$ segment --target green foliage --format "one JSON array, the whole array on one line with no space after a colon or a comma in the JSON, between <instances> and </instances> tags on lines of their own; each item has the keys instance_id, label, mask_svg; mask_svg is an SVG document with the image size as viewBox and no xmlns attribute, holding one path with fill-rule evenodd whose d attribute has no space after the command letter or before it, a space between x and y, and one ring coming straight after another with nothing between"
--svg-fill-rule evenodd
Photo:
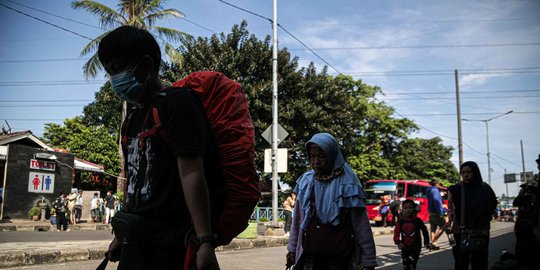
<instances>
[{"instance_id":1,"label":"green foliage","mask_svg":"<svg viewBox=\"0 0 540 270\"><path fill-rule=\"evenodd\" d=\"M115 136L112 136L103 125L95 126L88 126L84 124L81 117L74 117L76 118L66 119L63 126L52 123L45 124L44 141L52 147L65 149L72 153L77 157L97 164L103 165L106 172L116 175L120 172L120 161L118 151L118 144ZM113 179L109 178L109 185L112 185ZM84 177L85 181L90 181L88 177Z\"/></svg>"},{"instance_id":2,"label":"green foliage","mask_svg":"<svg viewBox=\"0 0 540 270\"><path fill-rule=\"evenodd\" d=\"M252 239L257 238L257 229L258 223L255 223L251 222L253 223L249 223L247 228L241 233L237 236L237 238L242 239Z\"/></svg>"},{"instance_id":3,"label":"green foliage","mask_svg":"<svg viewBox=\"0 0 540 270\"><path fill-rule=\"evenodd\" d=\"M95 101L92 102L84 107L82 120L85 125L90 126L103 126L111 136L115 137L118 136L121 122L122 100L113 92L109 80L103 85L99 91L95 93Z\"/></svg>"},{"instance_id":4,"label":"green foliage","mask_svg":"<svg viewBox=\"0 0 540 270\"><path fill-rule=\"evenodd\" d=\"M33 216L37 216L41 215L41 208L37 207L33 207L31 208L30 208L27 214L30 218Z\"/></svg>"},{"instance_id":5,"label":"green foliage","mask_svg":"<svg viewBox=\"0 0 540 270\"><path fill-rule=\"evenodd\" d=\"M290 54L286 47L278 50L279 123L289 132L289 136L279 146L289 150L288 173L280 175L282 180L294 188L296 179L309 168L304 144L314 133L327 132L335 136L349 164L358 174L362 182L372 179L427 179L438 178L442 182L457 179L457 170L450 161L452 148L443 146L441 139L410 139L410 134L419 128L410 120L405 118L396 118L394 109L375 97L384 91L376 86L370 86L349 76L329 76L325 67L319 72L311 62L307 67L299 67L298 58ZM251 115L255 129L256 167L262 171L264 159L264 149L271 147L260 134L272 124L272 46L270 37L261 40L248 33L246 21L232 28L231 33L196 38L183 38L180 50L185 65L163 62L163 68L160 74L166 86L192 72L204 70L211 70L225 73L228 77L241 83L248 98ZM96 95L96 100L84 108L84 117L65 120L64 127L56 124L47 124L45 138L54 146L68 149L77 156L99 164L106 165L107 171L117 173L121 169L117 144L122 102L111 92L110 86L107 82ZM270 174L261 174L265 178L269 178Z\"/></svg>"},{"instance_id":6,"label":"green foliage","mask_svg":"<svg viewBox=\"0 0 540 270\"><path fill-rule=\"evenodd\" d=\"M441 138L437 137L430 139L412 138L401 141L398 146L397 152L394 158L395 164L404 174L404 179L434 179L445 180L445 182L453 182L458 180L459 176L456 168L450 160L452 154L453 148L449 146L443 146Z\"/></svg>"},{"instance_id":7,"label":"green foliage","mask_svg":"<svg viewBox=\"0 0 540 270\"><path fill-rule=\"evenodd\" d=\"M281 175L282 180L293 186L296 179L308 169L308 162L303 144L314 134L320 132L328 132L335 136L348 160L363 181L375 178L391 178L406 177L406 173L395 167L393 158L398 150L399 142L408 138L409 134L418 128L410 119L393 117L394 109L383 102L376 100L375 95L382 92L380 88L367 85L360 80L355 80L349 76L329 76L325 67L319 73L312 63L305 67L299 67L298 58L290 55L286 48L278 50L278 60L279 122L290 134L279 146L288 149L289 156L288 169L289 173ZM175 65L166 65L162 73L164 79L170 83L192 72L202 70L212 70L222 72L242 84L250 102L250 111L257 135L255 139L256 161L257 168L263 168L263 149L271 147L260 135L272 122L272 48L270 36L261 41L247 31L246 21L234 27L230 33L217 35L207 38L185 40L180 49L184 57L185 65L182 69ZM262 177L271 177L267 173Z\"/></svg>"},{"instance_id":8,"label":"green foliage","mask_svg":"<svg viewBox=\"0 0 540 270\"><path fill-rule=\"evenodd\" d=\"M175 9L169 8L164 8L161 0L118 0L117 9L109 7L97 1L85 0L73 1L71 5L73 9L82 9L91 13L99 18L99 23L104 29L111 30L123 25L129 25L145 29L153 33L162 45L163 50L173 63L181 64L182 60L181 56L178 51L173 48L169 41L176 42L191 36L181 31L169 28L157 26L156 21L161 19L178 18L184 17L183 13ZM85 77L92 78L96 76L98 71L102 69L96 52L99 42L109 31L107 31L94 39L82 49L81 56L83 56L94 53L90 59L85 64L83 68Z\"/></svg>"}]
</instances>

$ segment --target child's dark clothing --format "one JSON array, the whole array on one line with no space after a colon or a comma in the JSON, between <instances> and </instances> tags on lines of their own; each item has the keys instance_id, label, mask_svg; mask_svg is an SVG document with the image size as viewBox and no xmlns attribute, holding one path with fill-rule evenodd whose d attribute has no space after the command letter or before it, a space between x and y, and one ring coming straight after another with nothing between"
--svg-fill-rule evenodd
<instances>
[{"instance_id":1,"label":"child's dark clothing","mask_svg":"<svg viewBox=\"0 0 540 270\"><path fill-rule=\"evenodd\" d=\"M421 219L417 217L409 218L403 216L395 227L394 230L394 241L397 246L402 243L404 247L401 251L402 259L404 264L404 268L408 270L407 265L408 264L412 265L412 269L416 269L416 265L419 258L420 253L422 245L422 236L420 236L420 231L422 232L424 243L427 246L429 243L429 238L427 228Z\"/></svg>"}]
</instances>

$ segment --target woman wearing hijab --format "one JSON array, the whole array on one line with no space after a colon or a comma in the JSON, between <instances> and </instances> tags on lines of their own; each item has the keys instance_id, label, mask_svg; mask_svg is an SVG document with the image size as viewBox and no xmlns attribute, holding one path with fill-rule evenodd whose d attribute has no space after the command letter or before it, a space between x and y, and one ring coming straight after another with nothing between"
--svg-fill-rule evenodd
<instances>
[{"instance_id":1,"label":"woman wearing hijab","mask_svg":"<svg viewBox=\"0 0 540 270\"><path fill-rule=\"evenodd\" d=\"M478 166L475 162L469 161L462 164L460 168L461 182L450 187L448 200L449 202L449 220L447 224L447 228L451 228L451 232L454 233L455 239L457 244L452 247L456 270L469 269L469 265L475 270L488 270L488 253L490 222L497 205L497 201L496 196L491 187L483 181ZM486 233L485 237L487 239L479 250L463 250L462 242L462 238L465 238L464 233L471 230L482 231ZM462 190L465 195L464 200L462 198ZM463 200L464 202L464 207L461 206ZM466 222L461 222L463 217ZM462 209L464 209L464 215L462 215Z\"/></svg>"},{"instance_id":2,"label":"woman wearing hijab","mask_svg":"<svg viewBox=\"0 0 540 270\"><path fill-rule=\"evenodd\" d=\"M333 136L327 133L320 133L313 136L306 144L311 170L303 174L297 181L297 185L294 190L297 195L297 199L293 214L294 216L288 244L287 266L295 265L295 269L308 270L315 270L319 269L332 270L374 269L377 264L375 246L371 229L365 207L365 195L358 177L345 161L337 143Z\"/></svg>"}]
</instances>

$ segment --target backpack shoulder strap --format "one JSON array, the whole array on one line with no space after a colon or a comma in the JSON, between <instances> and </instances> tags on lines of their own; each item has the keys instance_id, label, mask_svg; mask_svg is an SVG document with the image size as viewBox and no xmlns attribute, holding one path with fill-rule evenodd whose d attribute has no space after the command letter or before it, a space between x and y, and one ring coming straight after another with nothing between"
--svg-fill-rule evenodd
<instances>
[{"instance_id":1,"label":"backpack shoulder strap","mask_svg":"<svg viewBox=\"0 0 540 270\"><path fill-rule=\"evenodd\" d=\"M160 136L166 143L170 143L170 136L167 132L163 126L159 116L159 112L157 107L154 102L152 105L152 115L154 122L154 126L148 130L140 134L139 140L142 141L148 137L158 132ZM166 97L167 95L184 91L189 90L186 88L172 87L170 88L166 88L159 92L156 98Z\"/></svg>"}]
</instances>

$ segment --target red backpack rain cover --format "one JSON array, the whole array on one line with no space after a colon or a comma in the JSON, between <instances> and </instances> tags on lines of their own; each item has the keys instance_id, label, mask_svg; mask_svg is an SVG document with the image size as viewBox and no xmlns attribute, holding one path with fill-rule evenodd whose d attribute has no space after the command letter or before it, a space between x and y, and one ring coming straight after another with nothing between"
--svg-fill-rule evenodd
<instances>
[{"instance_id":1,"label":"red backpack rain cover","mask_svg":"<svg viewBox=\"0 0 540 270\"><path fill-rule=\"evenodd\" d=\"M254 130L249 111L247 98L240 84L228 78L223 73L204 71L190 74L186 77L174 83L171 87L188 88L198 96L206 112L214 139L220 153L223 175L223 179L225 183L225 204L217 225L216 230L219 245L226 245L247 227L253 210L260 198L260 187L259 178L254 165Z\"/></svg>"}]
</instances>

